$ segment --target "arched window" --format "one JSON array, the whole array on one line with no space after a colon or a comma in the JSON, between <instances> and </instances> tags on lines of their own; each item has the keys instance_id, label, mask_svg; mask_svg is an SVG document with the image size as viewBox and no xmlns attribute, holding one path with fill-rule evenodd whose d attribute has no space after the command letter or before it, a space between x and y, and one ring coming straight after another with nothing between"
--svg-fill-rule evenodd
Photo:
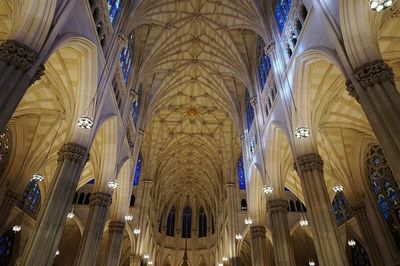
<instances>
[{"instance_id":1,"label":"arched window","mask_svg":"<svg viewBox=\"0 0 400 266\"><path fill-rule=\"evenodd\" d=\"M40 191L38 183L35 180L31 180L27 185L24 192L24 209L27 213L32 214L36 214L39 208L40 198Z\"/></svg>"},{"instance_id":2,"label":"arched window","mask_svg":"<svg viewBox=\"0 0 400 266\"><path fill-rule=\"evenodd\" d=\"M192 209L188 206L186 206L183 211L182 228L182 238L191 238L191 234L192 216Z\"/></svg>"},{"instance_id":3,"label":"arched window","mask_svg":"<svg viewBox=\"0 0 400 266\"><path fill-rule=\"evenodd\" d=\"M110 19L113 24L114 22L116 17L119 11L120 5L120 0L107 0L107 2L109 14Z\"/></svg>"},{"instance_id":4,"label":"arched window","mask_svg":"<svg viewBox=\"0 0 400 266\"><path fill-rule=\"evenodd\" d=\"M295 201L290 200L290 204L289 202L290 206L290 211L292 212L296 212L296 208L294 202Z\"/></svg>"},{"instance_id":5,"label":"arched window","mask_svg":"<svg viewBox=\"0 0 400 266\"><path fill-rule=\"evenodd\" d=\"M135 201L135 196L136 195L132 194L130 200L130 207L134 207Z\"/></svg>"},{"instance_id":6,"label":"arched window","mask_svg":"<svg viewBox=\"0 0 400 266\"><path fill-rule=\"evenodd\" d=\"M381 212L388 225L393 236L398 246L400 246L400 234L399 230L400 226L400 212L399 189L398 183L396 181L393 173L380 147L378 145L370 147L366 155L366 173L369 179L371 189L378 203Z\"/></svg>"},{"instance_id":7,"label":"arched window","mask_svg":"<svg viewBox=\"0 0 400 266\"><path fill-rule=\"evenodd\" d=\"M0 175L1 175L5 168L7 164L8 159L10 150L10 133L8 129L6 129L0 133Z\"/></svg>"},{"instance_id":8,"label":"arched window","mask_svg":"<svg viewBox=\"0 0 400 266\"><path fill-rule=\"evenodd\" d=\"M142 87L140 86L137 93L137 97L135 101L133 101L132 106L132 117L134 124L137 129L138 125L138 121L140 109L140 105L142 93Z\"/></svg>"},{"instance_id":9,"label":"arched window","mask_svg":"<svg viewBox=\"0 0 400 266\"><path fill-rule=\"evenodd\" d=\"M371 265L368 254L367 253L360 243L356 240L356 245L351 247L349 246L347 246L347 252L349 261L351 264L349 265L356 266L367 266Z\"/></svg>"},{"instance_id":10,"label":"arched window","mask_svg":"<svg viewBox=\"0 0 400 266\"><path fill-rule=\"evenodd\" d=\"M332 202L332 207L336 220L337 224L341 224L347 220L350 216L349 205L349 203L345 196L343 192L342 191L337 193L336 194Z\"/></svg>"},{"instance_id":11,"label":"arched window","mask_svg":"<svg viewBox=\"0 0 400 266\"><path fill-rule=\"evenodd\" d=\"M271 63L269 57L265 54L264 47L265 49L265 44L262 38L258 37L257 49L258 69L258 73L259 83L261 91L264 89L267 79L271 66Z\"/></svg>"},{"instance_id":12,"label":"arched window","mask_svg":"<svg viewBox=\"0 0 400 266\"><path fill-rule=\"evenodd\" d=\"M241 202L241 210L244 210L242 211L247 210L247 201L244 199L242 199Z\"/></svg>"},{"instance_id":13,"label":"arched window","mask_svg":"<svg viewBox=\"0 0 400 266\"><path fill-rule=\"evenodd\" d=\"M120 64L122 72L125 82L126 84L128 81L128 80L132 63L132 60L131 51L129 47L129 45L128 45L122 49L120 55Z\"/></svg>"},{"instance_id":14,"label":"arched window","mask_svg":"<svg viewBox=\"0 0 400 266\"><path fill-rule=\"evenodd\" d=\"M15 236L15 234L11 229L6 232L0 237L0 265L9 265L12 254Z\"/></svg>"},{"instance_id":15,"label":"arched window","mask_svg":"<svg viewBox=\"0 0 400 266\"><path fill-rule=\"evenodd\" d=\"M84 202L85 205L88 205L90 202L90 198L91 194L89 193L87 194L86 194Z\"/></svg>"},{"instance_id":16,"label":"arched window","mask_svg":"<svg viewBox=\"0 0 400 266\"><path fill-rule=\"evenodd\" d=\"M204 207L201 207L199 213L199 238L208 236L207 235L207 221L206 214L203 208Z\"/></svg>"},{"instance_id":17,"label":"arched window","mask_svg":"<svg viewBox=\"0 0 400 266\"><path fill-rule=\"evenodd\" d=\"M247 128L249 131L251 127L254 119L254 110L252 104L251 106L251 102L250 95L248 90L247 88L245 94L246 112L246 118Z\"/></svg>"},{"instance_id":18,"label":"arched window","mask_svg":"<svg viewBox=\"0 0 400 266\"><path fill-rule=\"evenodd\" d=\"M139 154L138 158L134 175L133 186L137 186L138 185L141 172L141 155Z\"/></svg>"},{"instance_id":19,"label":"arched window","mask_svg":"<svg viewBox=\"0 0 400 266\"><path fill-rule=\"evenodd\" d=\"M83 204L84 202L85 194L84 193L80 193L77 204Z\"/></svg>"},{"instance_id":20,"label":"arched window","mask_svg":"<svg viewBox=\"0 0 400 266\"><path fill-rule=\"evenodd\" d=\"M170 211L168 215L167 222L167 224L166 235L169 236L173 237L174 236L175 226L175 222L176 210L174 206L173 206Z\"/></svg>"},{"instance_id":21,"label":"arched window","mask_svg":"<svg viewBox=\"0 0 400 266\"><path fill-rule=\"evenodd\" d=\"M75 193L73 201L73 204L76 204L78 199L78 193Z\"/></svg>"},{"instance_id":22,"label":"arched window","mask_svg":"<svg viewBox=\"0 0 400 266\"><path fill-rule=\"evenodd\" d=\"M214 217L212 214L212 234L215 234L215 226L214 221Z\"/></svg>"},{"instance_id":23,"label":"arched window","mask_svg":"<svg viewBox=\"0 0 400 266\"><path fill-rule=\"evenodd\" d=\"M278 0L275 6L275 18L278 24L278 26L281 32L282 32L288 18L289 13L291 8L292 0Z\"/></svg>"},{"instance_id":24,"label":"arched window","mask_svg":"<svg viewBox=\"0 0 400 266\"><path fill-rule=\"evenodd\" d=\"M243 156L240 156L239 160L238 161L238 177L239 189L241 190L245 190L246 186L245 176L244 169Z\"/></svg>"}]
</instances>

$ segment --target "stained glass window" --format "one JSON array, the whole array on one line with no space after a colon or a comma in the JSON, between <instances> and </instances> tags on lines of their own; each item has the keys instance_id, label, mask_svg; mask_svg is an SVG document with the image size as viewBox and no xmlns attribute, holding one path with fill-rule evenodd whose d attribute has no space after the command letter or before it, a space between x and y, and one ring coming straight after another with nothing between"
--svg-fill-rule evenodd
<instances>
[{"instance_id":1,"label":"stained glass window","mask_svg":"<svg viewBox=\"0 0 400 266\"><path fill-rule=\"evenodd\" d=\"M4 170L7 164L9 152L10 152L10 133L8 129L3 130L5 131L0 132L0 175Z\"/></svg>"},{"instance_id":2,"label":"stained glass window","mask_svg":"<svg viewBox=\"0 0 400 266\"><path fill-rule=\"evenodd\" d=\"M352 247L348 246L347 248L348 250L349 262L350 260L352 266L367 266L371 265L369 258L367 253L360 243L356 240L356 245Z\"/></svg>"},{"instance_id":3,"label":"stained glass window","mask_svg":"<svg viewBox=\"0 0 400 266\"><path fill-rule=\"evenodd\" d=\"M140 86L137 93L137 99L133 102L132 107L132 117L134 124L137 129L138 126L138 122L140 109L140 105L142 92L142 87Z\"/></svg>"},{"instance_id":4,"label":"stained glass window","mask_svg":"<svg viewBox=\"0 0 400 266\"><path fill-rule=\"evenodd\" d=\"M15 234L11 229L6 232L0 237L0 265L9 265L12 254L12 252L14 241Z\"/></svg>"},{"instance_id":5,"label":"stained glass window","mask_svg":"<svg viewBox=\"0 0 400 266\"><path fill-rule=\"evenodd\" d=\"M110 19L113 24L114 22L116 17L119 11L120 5L120 0L107 0L107 2L109 14Z\"/></svg>"},{"instance_id":6,"label":"stained glass window","mask_svg":"<svg viewBox=\"0 0 400 266\"><path fill-rule=\"evenodd\" d=\"M137 186L138 185L141 171L141 161L142 159L140 154L139 154L136 166L134 178L133 182L133 186Z\"/></svg>"},{"instance_id":7,"label":"stained glass window","mask_svg":"<svg viewBox=\"0 0 400 266\"><path fill-rule=\"evenodd\" d=\"M191 234L192 216L192 209L188 206L186 206L183 211L182 230L182 238L191 238Z\"/></svg>"},{"instance_id":8,"label":"stained glass window","mask_svg":"<svg viewBox=\"0 0 400 266\"><path fill-rule=\"evenodd\" d=\"M129 46L125 46L121 51L120 56L120 64L123 75L126 84L128 81L128 80L132 63L132 57L131 52Z\"/></svg>"},{"instance_id":9,"label":"stained glass window","mask_svg":"<svg viewBox=\"0 0 400 266\"><path fill-rule=\"evenodd\" d=\"M168 215L167 221L167 225L166 234L168 236L174 236L175 228L175 222L176 210L174 206L173 206L170 211Z\"/></svg>"},{"instance_id":10,"label":"stained glass window","mask_svg":"<svg viewBox=\"0 0 400 266\"><path fill-rule=\"evenodd\" d=\"M199 238L208 236L207 235L207 221L206 214L203 207L201 207L199 213Z\"/></svg>"},{"instance_id":11,"label":"stained glass window","mask_svg":"<svg viewBox=\"0 0 400 266\"><path fill-rule=\"evenodd\" d=\"M246 108L246 118L247 128L249 131L251 127L254 119L254 110L252 104L251 106L251 101L249 92L246 88L245 96Z\"/></svg>"},{"instance_id":12,"label":"stained glass window","mask_svg":"<svg viewBox=\"0 0 400 266\"><path fill-rule=\"evenodd\" d=\"M398 246L400 246L400 234L399 230L400 226L400 212L399 189L398 183L396 181L393 173L379 145L370 147L366 155L366 172L370 182L370 186L379 206L381 212L388 225L393 236Z\"/></svg>"},{"instance_id":13,"label":"stained glass window","mask_svg":"<svg viewBox=\"0 0 400 266\"><path fill-rule=\"evenodd\" d=\"M349 208L349 203L344 194L342 190L341 192L336 193L332 203L332 207L336 220L337 224L341 224L347 220L351 216Z\"/></svg>"},{"instance_id":14,"label":"stained glass window","mask_svg":"<svg viewBox=\"0 0 400 266\"><path fill-rule=\"evenodd\" d=\"M258 37L257 51L258 67L258 72L259 84L262 92L264 88L267 80L267 78L271 67L271 63L269 57L265 54L264 50L265 44L262 38Z\"/></svg>"},{"instance_id":15,"label":"stained glass window","mask_svg":"<svg viewBox=\"0 0 400 266\"><path fill-rule=\"evenodd\" d=\"M239 160L238 161L238 177L239 189L244 190L245 190L246 186L245 176L244 169L243 156L240 156Z\"/></svg>"},{"instance_id":16,"label":"stained glass window","mask_svg":"<svg viewBox=\"0 0 400 266\"><path fill-rule=\"evenodd\" d=\"M32 214L36 214L37 211L39 207L40 199L40 190L37 181L33 180L28 183L28 184L25 189L24 194L24 210L28 213Z\"/></svg>"},{"instance_id":17,"label":"stained glass window","mask_svg":"<svg viewBox=\"0 0 400 266\"><path fill-rule=\"evenodd\" d=\"M278 24L280 31L282 32L286 22L288 18L292 3L292 1L290 0L278 0L278 2L275 6L275 18Z\"/></svg>"}]
</instances>

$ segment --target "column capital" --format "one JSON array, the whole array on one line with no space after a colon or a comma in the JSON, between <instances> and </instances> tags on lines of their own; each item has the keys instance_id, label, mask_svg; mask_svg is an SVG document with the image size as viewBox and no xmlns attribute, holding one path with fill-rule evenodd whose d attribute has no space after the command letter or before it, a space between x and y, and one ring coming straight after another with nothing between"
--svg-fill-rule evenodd
<instances>
[{"instance_id":1,"label":"column capital","mask_svg":"<svg viewBox=\"0 0 400 266\"><path fill-rule=\"evenodd\" d=\"M112 196L110 194L101 192L94 192L90 197L90 201L89 206L97 205L101 206L106 207L111 203Z\"/></svg>"},{"instance_id":2,"label":"column capital","mask_svg":"<svg viewBox=\"0 0 400 266\"><path fill-rule=\"evenodd\" d=\"M358 93L357 93L353 84L351 81L352 80L347 80L346 83L346 89L349 95L350 96L356 99L357 103L358 102L360 101Z\"/></svg>"},{"instance_id":3,"label":"column capital","mask_svg":"<svg viewBox=\"0 0 400 266\"><path fill-rule=\"evenodd\" d=\"M25 45L15 40L7 40L0 44L0 60L10 65L12 65L16 68L21 70L25 72L32 68L36 61L38 60L39 56L37 52Z\"/></svg>"},{"instance_id":4,"label":"column capital","mask_svg":"<svg viewBox=\"0 0 400 266\"><path fill-rule=\"evenodd\" d=\"M118 45L119 43L120 47L125 47L128 43L128 39L125 33L121 32L118 32L117 36L118 40Z\"/></svg>"},{"instance_id":5,"label":"column capital","mask_svg":"<svg viewBox=\"0 0 400 266\"><path fill-rule=\"evenodd\" d=\"M298 157L297 160L297 165L295 163L295 170L298 171L305 172L314 170L323 171L323 161L319 154L313 153L305 155L303 155ZM297 169L297 166L300 168L301 169Z\"/></svg>"},{"instance_id":6,"label":"column capital","mask_svg":"<svg viewBox=\"0 0 400 266\"><path fill-rule=\"evenodd\" d=\"M89 157L87 153L87 148L83 146L73 143L70 142L63 145L58 152L58 161L68 160L73 161L77 163L81 163L82 165L86 163Z\"/></svg>"},{"instance_id":7,"label":"column capital","mask_svg":"<svg viewBox=\"0 0 400 266\"><path fill-rule=\"evenodd\" d=\"M287 213L288 211L288 207L289 205L287 201L283 199L272 199L274 200L269 200L267 204L268 204L268 210L271 212L282 212Z\"/></svg>"},{"instance_id":8,"label":"column capital","mask_svg":"<svg viewBox=\"0 0 400 266\"><path fill-rule=\"evenodd\" d=\"M266 227L264 226L259 225L257 226L251 226L250 229L250 233L252 238L255 238L262 237L266 238Z\"/></svg>"},{"instance_id":9,"label":"column capital","mask_svg":"<svg viewBox=\"0 0 400 266\"><path fill-rule=\"evenodd\" d=\"M394 74L392 68L387 65L384 61L379 59L363 65L355 69L354 73L356 78L364 90L370 87L374 87L375 85L380 83L384 81L391 81L394 85Z\"/></svg>"},{"instance_id":10,"label":"column capital","mask_svg":"<svg viewBox=\"0 0 400 266\"><path fill-rule=\"evenodd\" d=\"M274 50L276 46L276 44L274 40L271 40L270 42L265 45L264 50L265 54L269 56Z\"/></svg>"},{"instance_id":11,"label":"column capital","mask_svg":"<svg viewBox=\"0 0 400 266\"><path fill-rule=\"evenodd\" d=\"M126 223L124 222L126 221L111 221L108 225L109 234L110 233L124 233Z\"/></svg>"},{"instance_id":12,"label":"column capital","mask_svg":"<svg viewBox=\"0 0 400 266\"><path fill-rule=\"evenodd\" d=\"M45 65L41 64L40 64L36 71L31 80L30 85L34 84L36 81L40 80L43 75L44 75L45 71Z\"/></svg>"},{"instance_id":13,"label":"column capital","mask_svg":"<svg viewBox=\"0 0 400 266\"><path fill-rule=\"evenodd\" d=\"M256 96L252 97L250 100L250 104L254 107L255 107L258 101Z\"/></svg>"}]
</instances>

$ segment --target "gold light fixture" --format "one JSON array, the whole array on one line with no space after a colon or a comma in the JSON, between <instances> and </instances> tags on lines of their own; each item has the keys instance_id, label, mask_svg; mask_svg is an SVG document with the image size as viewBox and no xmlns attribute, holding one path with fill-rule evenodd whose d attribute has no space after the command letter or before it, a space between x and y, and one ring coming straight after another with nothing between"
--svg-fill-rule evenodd
<instances>
[{"instance_id":1,"label":"gold light fixture","mask_svg":"<svg viewBox=\"0 0 400 266\"><path fill-rule=\"evenodd\" d=\"M382 11L392 6L394 2L393 0L369 0L369 4L372 10L378 12Z\"/></svg>"}]
</instances>

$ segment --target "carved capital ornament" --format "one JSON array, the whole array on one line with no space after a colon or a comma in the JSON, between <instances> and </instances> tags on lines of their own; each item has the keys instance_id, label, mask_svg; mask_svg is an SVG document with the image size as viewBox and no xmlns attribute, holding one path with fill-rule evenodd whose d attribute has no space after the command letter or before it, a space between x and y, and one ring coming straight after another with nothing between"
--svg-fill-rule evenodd
<instances>
[{"instance_id":1,"label":"carved capital ornament","mask_svg":"<svg viewBox=\"0 0 400 266\"><path fill-rule=\"evenodd\" d=\"M295 168L297 171L306 172L315 170L322 171L323 171L323 161L320 155L312 153L313 154L309 154L301 156L297 158L297 165L299 169L298 170L295 164Z\"/></svg>"},{"instance_id":2,"label":"carved capital ornament","mask_svg":"<svg viewBox=\"0 0 400 266\"><path fill-rule=\"evenodd\" d=\"M383 60L376 60L359 67L355 71L355 76L358 81L363 88L365 89L376 86L375 85L385 81L391 81L394 85L394 74L392 68L387 65Z\"/></svg>"},{"instance_id":3,"label":"carved capital ornament","mask_svg":"<svg viewBox=\"0 0 400 266\"><path fill-rule=\"evenodd\" d=\"M13 65L16 68L26 72L33 67L33 66L38 59L39 58L38 53L25 45L18 42L14 40L7 40L0 44L0 61L2 61L9 65Z\"/></svg>"},{"instance_id":4,"label":"carved capital ornament","mask_svg":"<svg viewBox=\"0 0 400 266\"><path fill-rule=\"evenodd\" d=\"M62 146L58 152L58 161L68 160L71 161L78 163L85 164L89 155L87 155L87 148L77 144L73 143L67 143Z\"/></svg>"},{"instance_id":5,"label":"carved capital ornament","mask_svg":"<svg viewBox=\"0 0 400 266\"><path fill-rule=\"evenodd\" d=\"M350 96L356 99L357 102L359 102L359 96L355 89L355 88L353 84L349 79L346 83L346 89L349 95Z\"/></svg>"},{"instance_id":6,"label":"carved capital ornament","mask_svg":"<svg viewBox=\"0 0 400 266\"><path fill-rule=\"evenodd\" d=\"M107 207L111 203L111 199L112 199L111 195L106 193L100 192L96 192L91 195L90 200L89 206L98 205L96 206Z\"/></svg>"}]
</instances>

